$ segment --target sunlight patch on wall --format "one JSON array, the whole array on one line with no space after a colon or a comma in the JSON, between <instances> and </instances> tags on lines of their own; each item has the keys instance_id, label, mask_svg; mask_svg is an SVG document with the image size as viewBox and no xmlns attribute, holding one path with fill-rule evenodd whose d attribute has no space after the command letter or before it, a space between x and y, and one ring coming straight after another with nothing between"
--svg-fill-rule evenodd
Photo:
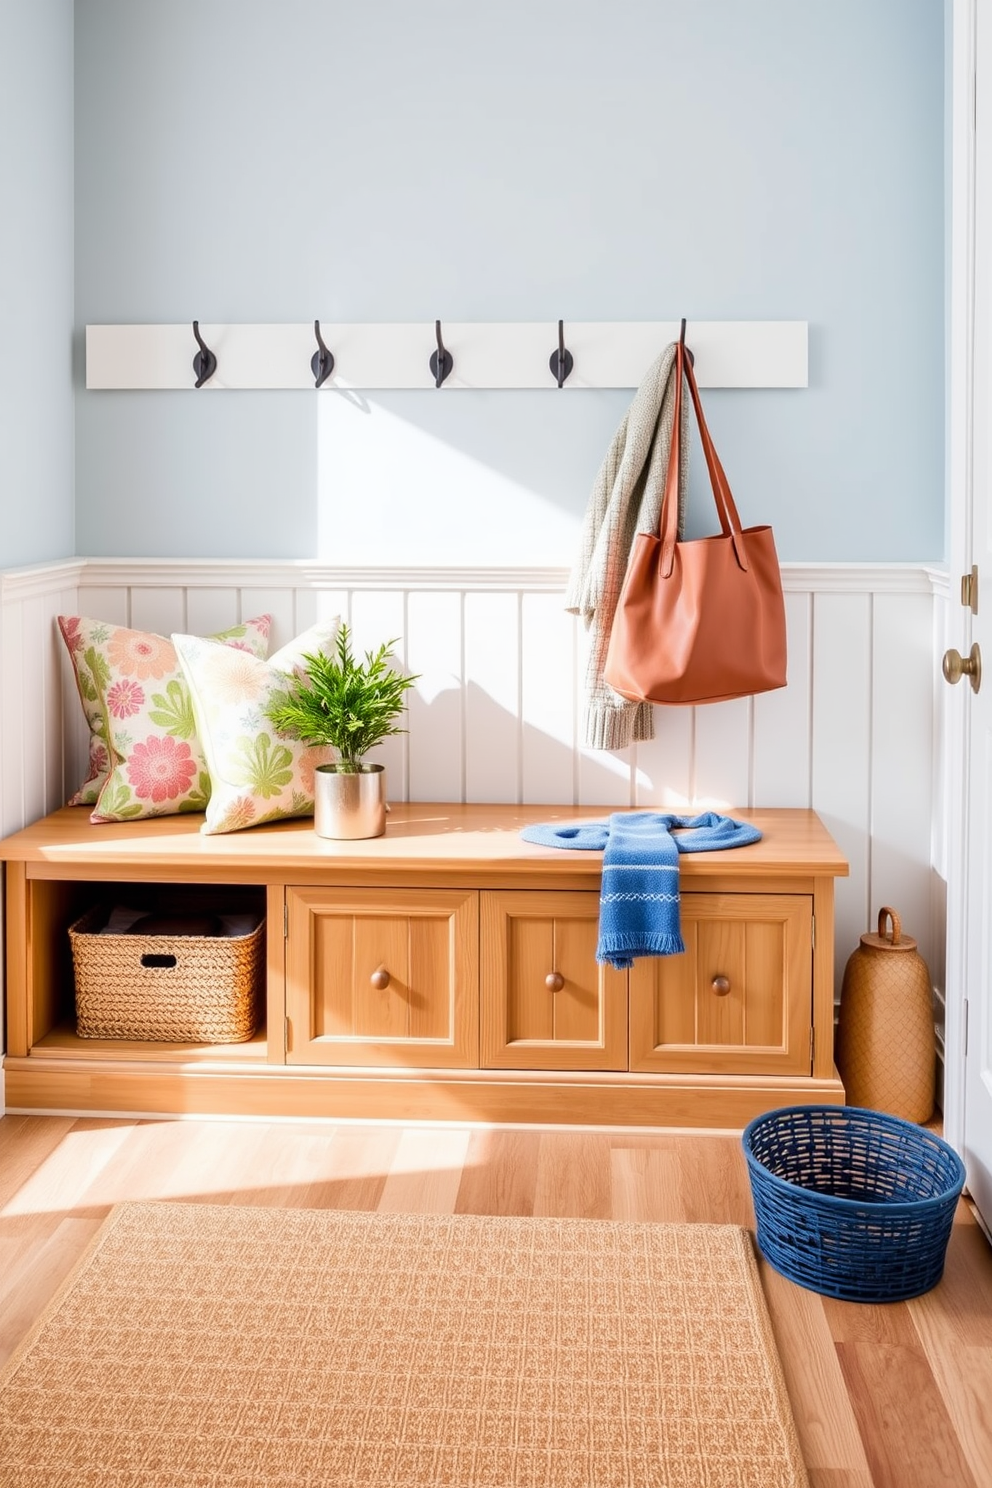
<instances>
[{"instance_id":1,"label":"sunlight patch on wall","mask_svg":"<svg viewBox=\"0 0 992 1488\"><path fill-rule=\"evenodd\" d=\"M579 519L530 489L360 394L334 392L320 397L318 415L318 558L338 564L521 565L568 565L575 549Z\"/></svg>"}]
</instances>

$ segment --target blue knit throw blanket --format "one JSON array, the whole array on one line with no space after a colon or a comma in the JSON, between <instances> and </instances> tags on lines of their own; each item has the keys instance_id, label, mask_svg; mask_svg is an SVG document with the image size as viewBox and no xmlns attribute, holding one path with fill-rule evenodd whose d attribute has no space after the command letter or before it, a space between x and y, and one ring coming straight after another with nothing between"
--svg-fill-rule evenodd
<instances>
[{"instance_id":1,"label":"blue knit throw blanket","mask_svg":"<svg viewBox=\"0 0 992 1488\"><path fill-rule=\"evenodd\" d=\"M761 832L752 825L708 811L692 818L649 811L613 812L607 822L565 823L527 826L521 834L525 840L540 845L562 848L603 850L603 859L597 960L625 970L632 966L635 957L680 954L686 949L681 934L678 853L716 850L745 846L760 840Z\"/></svg>"}]
</instances>

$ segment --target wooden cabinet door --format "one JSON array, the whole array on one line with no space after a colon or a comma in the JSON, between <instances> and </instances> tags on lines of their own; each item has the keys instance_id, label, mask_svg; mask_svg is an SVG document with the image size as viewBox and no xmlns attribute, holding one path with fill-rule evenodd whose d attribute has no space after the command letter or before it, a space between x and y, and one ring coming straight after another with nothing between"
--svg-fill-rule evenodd
<instances>
[{"instance_id":1,"label":"wooden cabinet door","mask_svg":"<svg viewBox=\"0 0 992 1488\"><path fill-rule=\"evenodd\" d=\"M686 951L684 955L636 960L630 975L630 1069L637 1071L663 1072L810 1075L812 1064L812 899L803 895L686 893L681 898L681 922Z\"/></svg>"},{"instance_id":2,"label":"wooden cabinet door","mask_svg":"<svg viewBox=\"0 0 992 1488\"><path fill-rule=\"evenodd\" d=\"M478 897L475 892L429 889L358 890L311 887L287 888L286 998L288 1063L378 1066L475 1067L478 1061Z\"/></svg>"},{"instance_id":3,"label":"wooden cabinet door","mask_svg":"<svg viewBox=\"0 0 992 1488\"><path fill-rule=\"evenodd\" d=\"M481 894L481 1063L482 1067L558 1070L624 1070L627 1065L627 974L596 963L595 954L598 932L599 896L591 892L496 891Z\"/></svg>"}]
</instances>

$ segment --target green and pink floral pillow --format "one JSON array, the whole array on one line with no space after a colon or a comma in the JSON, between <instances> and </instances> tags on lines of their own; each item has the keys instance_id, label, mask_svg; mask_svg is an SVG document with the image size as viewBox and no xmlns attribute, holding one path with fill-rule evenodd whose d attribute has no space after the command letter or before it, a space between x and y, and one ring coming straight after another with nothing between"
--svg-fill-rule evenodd
<instances>
[{"instance_id":1,"label":"green and pink floral pillow","mask_svg":"<svg viewBox=\"0 0 992 1488\"><path fill-rule=\"evenodd\" d=\"M338 617L318 623L265 660L234 652L213 640L178 634L172 637L188 687L212 785L202 831L209 834L226 833L282 819L314 814L314 767L335 758L333 750L309 745L277 732L265 714L269 704L286 691L288 676L304 666L304 655L332 651L339 624Z\"/></svg>"},{"instance_id":2,"label":"green and pink floral pillow","mask_svg":"<svg viewBox=\"0 0 992 1488\"><path fill-rule=\"evenodd\" d=\"M58 623L74 668L77 690L90 731L88 776L69 803L95 806L91 818L96 823L204 810L211 786L197 732L188 690L172 641L165 637L79 616L58 616ZM271 617L265 614L219 633L212 639L236 655L266 656Z\"/></svg>"}]
</instances>

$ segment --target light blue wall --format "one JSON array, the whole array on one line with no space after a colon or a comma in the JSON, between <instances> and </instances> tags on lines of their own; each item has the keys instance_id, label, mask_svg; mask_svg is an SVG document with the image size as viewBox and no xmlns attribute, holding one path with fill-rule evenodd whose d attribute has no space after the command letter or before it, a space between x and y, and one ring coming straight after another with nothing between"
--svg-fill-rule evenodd
<instances>
[{"instance_id":1,"label":"light blue wall","mask_svg":"<svg viewBox=\"0 0 992 1488\"><path fill-rule=\"evenodd\" d=\"M76 10L76 332L96 321L529 320L800 318L810 322L810 386L806 391L713 391L706 399L712 429L746 521L772 521L784 560L938 560L944 553L944 0L504 0L483 6L459 0L279 0L80 0ZM337 487L321 460L317 396L305 393L89 393L77 390L77 545L80 554L333 557L333 505L375 500L357 477ZM596 469L629 398L621 393L406 393L376 400L383 413L465 455L464 524L486 562L493 475L577 528ZM427 504L419 540L403 557L430 562L441 515ZM515 515L518 562L531 559L525 513ZM696 479L694 528L709 530Z\"/></svg>"},{"instance_id":2,"label":"light blue wall","mask_svg":"<svg viewBox=\"0 0 992 1488\"><path fill-rule=\"evenodd\" d=\"M71 354L73 270L73 0L0 0L0 567L11 567L73 554L73 408Z\"/></svg>"}]
</instances>

